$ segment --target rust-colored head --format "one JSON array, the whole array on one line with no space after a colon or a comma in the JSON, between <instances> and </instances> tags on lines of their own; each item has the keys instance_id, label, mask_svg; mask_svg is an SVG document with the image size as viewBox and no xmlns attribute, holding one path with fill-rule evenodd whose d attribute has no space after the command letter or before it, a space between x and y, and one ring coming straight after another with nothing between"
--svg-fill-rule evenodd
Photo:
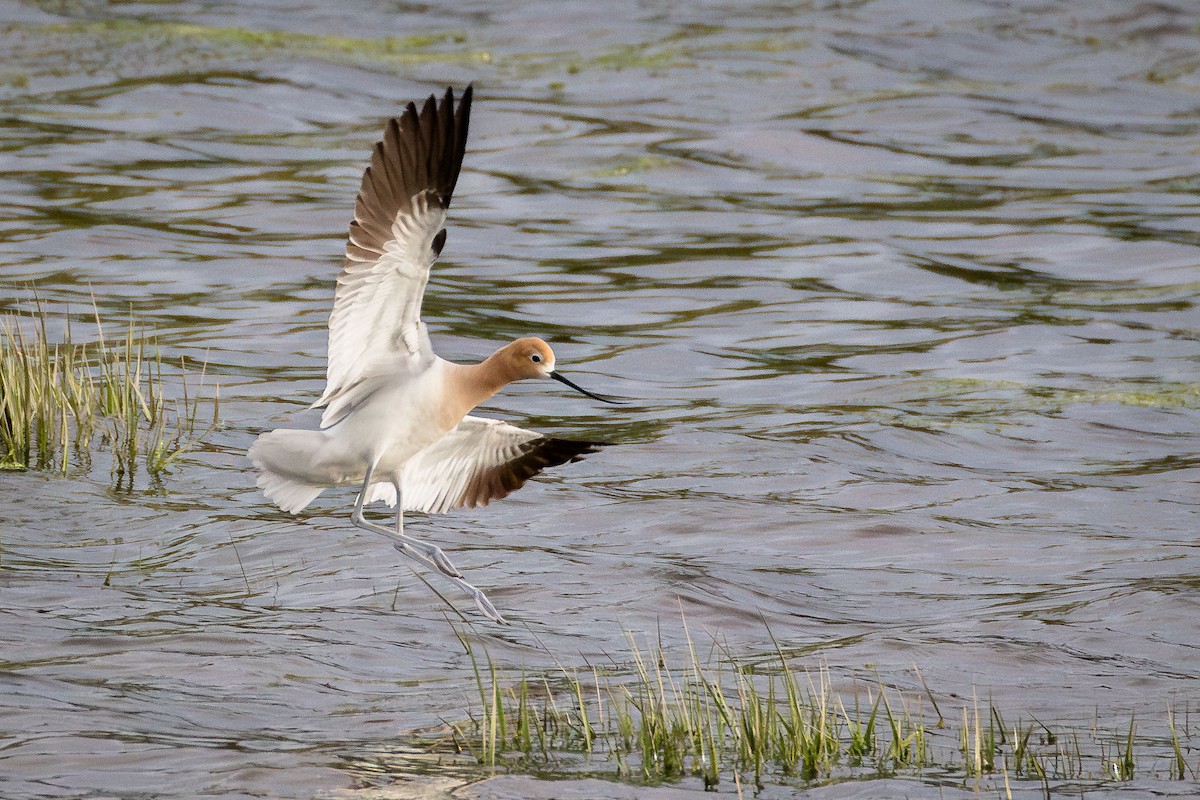
<instances>
[{"instance_id":1,"label":"rust-colored head","mask_svg":"<svg viewBox=\"0 0 1200 800\"><path fill-rule=\"evenodd\" d=\"M531 378L551 378L560 382L591 398L609 403L621 403L619 401L592 393L571 382L555 370L555 356L548 344L538 337L524 337L514 341L497 351L486 363L491 362L493 369L502 376L504 383Z\"/></svg>"},{"instance_id":2,"label":"rust-colored head","mask_svg":"<svg viewBox=\"0 0 1200 800\"><path fill-rule=\"evenodd\" d=\"M502 370L508 381L549 377L553 373L555 362L554 353L546 342L536 337L524 337L514 341L502 348L493 356L498 362L497 367Z\"/></svg>"}]
</instances>

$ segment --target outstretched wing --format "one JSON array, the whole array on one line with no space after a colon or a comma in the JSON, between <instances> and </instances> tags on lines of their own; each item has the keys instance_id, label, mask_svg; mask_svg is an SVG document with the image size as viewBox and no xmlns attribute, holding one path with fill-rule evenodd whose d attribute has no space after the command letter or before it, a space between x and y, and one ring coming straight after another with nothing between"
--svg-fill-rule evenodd
<instances>
[{"instance_id":1,"label":"outstretched wing","mask_svg":"<svg viewBox=\"0 0 1200 800\"><path fill-rule=\"evenodd\" d=\"M583 455L597 451L602 444L566 440L543 436L500 421L467 415L455 428L435 443L408 460L403 469L401 479L401 493L404 510L441 513L463 506L475 507L506 496L544 469L580 459ZM389 493L394 504L394 494L385 490L372 492L369 499L388 499Z\"/></svg>"},{"instance_id":2,"label":"outstretched wing","mask_svg":"<svg viewBox=\"0 0 1200 800\"><path fill-rule=\"evenodd\" d=\"M430 269L447 239L444 225L465 150L472 93L469 85L455 109L453 91L449 88L440 102L431 94L420 110L411 102L400 117L388 120L383 140L375 145L370 165L365 169L346 248L346 261L338 277L329 333L327 388L313 407L327 406L321 426L333 425L353 403L354 387L370 377L418 370L434 358L420 311Z\"/></svg>"}]
</instances>

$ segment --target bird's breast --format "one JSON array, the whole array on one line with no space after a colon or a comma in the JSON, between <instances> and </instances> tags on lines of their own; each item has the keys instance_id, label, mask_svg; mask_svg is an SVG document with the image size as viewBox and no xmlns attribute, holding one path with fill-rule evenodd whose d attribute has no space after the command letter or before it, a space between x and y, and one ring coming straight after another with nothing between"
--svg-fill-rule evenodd
<instances>
[{"instance_id":1,"label":"bird's breast","mask_svg":"<svg viewBox=\"0 0 1200 800\"><path fill-rule=\"evenodd\" d=\"M363 458L375 461L380 474L398 473L408 459L435 442L455 427L473 406L456 391L441 361L415 379L394 381L379 388L341 424L335 434L344 441L358 444L363 449Z\"/></svg>"}]
</instances>

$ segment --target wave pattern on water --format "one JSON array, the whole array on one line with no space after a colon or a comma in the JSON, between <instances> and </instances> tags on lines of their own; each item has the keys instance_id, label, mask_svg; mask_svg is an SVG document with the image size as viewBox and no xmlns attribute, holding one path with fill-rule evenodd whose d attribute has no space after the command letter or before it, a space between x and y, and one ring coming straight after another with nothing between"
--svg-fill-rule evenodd
<instances>
[{"instance_id":1,"label":"wave pattern on water","mask_svg":"<svg viewBox=\"0 0 1200 800\"><path fill-rule=\"evenodd\" d=\"M242 453L261 429L316 421L302 410L321 390L328 305L354 192L381 119L412 97L475 80L479 101L446 249L424 309L441 354L477 359L511 336L541 334L588 387L636 399L617 411L541 386L515 385L488 412L552 433L619 443L493 506L411 524L444 546L517 626L469 633L498 663L529 671L601 661L625 649L623 630L654 632L668 648L684 646L678 615L740 652L819 658L832 672L921 690L913 664L938 696L985 694L1012 712L1087 724L1098 706L1159 736L1164 704L1197 700L1196 482L1200 477L1200 241L1197 13L1183 4L763 3L604 4L487 2L436 10L354 0L344 3L20 4L0 23L2 189L0 311L44 306L81 324L136 315L168 357L205 361L221 379L224 426L158 491L111 493L102 475L0 474L0 632L4 796L262 794L296 798L346 785L356 763L470 704L471 664L449 624L458 620L384 545L349 529L347 493L332 493L300 520L273 511L256 490Z\"/></svg>"}]
</instances>

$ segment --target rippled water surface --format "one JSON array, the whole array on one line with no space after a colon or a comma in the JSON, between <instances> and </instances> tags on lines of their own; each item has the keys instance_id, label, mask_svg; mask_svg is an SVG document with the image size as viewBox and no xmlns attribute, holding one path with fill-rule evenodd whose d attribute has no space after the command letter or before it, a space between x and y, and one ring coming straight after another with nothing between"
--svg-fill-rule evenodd
<instances>
[{"instance_id":1,"label":"rippled water surface","mask_svg":"<svg viewBox=\"0 0 1200 800\"><path fill-rule=\"evenodd\" d=\"M449 359L478 359L515 335L537 334L553 342L564 374L635 402L608 409L554 385L516 384L486 412L552 434L618 443L490 507L410 522L410 531L438 542L516 625L475 625L472 641L512 674L621 657L627 630L682 645L681 609L694 635L717 637L738 654L794 653L798 664L917 690L921 677L955 715L973 691L1011 713L1086 727L1099 718L1165 736L1164 707L1200 703L1200 363L1200 13L1187 3L590 3L190 2L48 2L0 4L1 311L44 306L57 315L137 317L168 356L205 360L220 382L222 426L161 485L113 492L106 470L0 475L0 796L309 797L352 789L413 730L464 717L474 692L471 664L447 619L465 627L385 543L348 525L352 491L328 493L301 519L280 514L257 491L243 452L261 430L317 423L306 407L323 389L326 319L358 176L384 119L408 100L475 81L477 103L447 244L424 308L437 350ZM942 796L939 786L910 781L843 788L847 796ZM1111 791L1191 791L1146 780ZM471 603L430 577L465 614Z\"/></svg>"}]
</instances>

